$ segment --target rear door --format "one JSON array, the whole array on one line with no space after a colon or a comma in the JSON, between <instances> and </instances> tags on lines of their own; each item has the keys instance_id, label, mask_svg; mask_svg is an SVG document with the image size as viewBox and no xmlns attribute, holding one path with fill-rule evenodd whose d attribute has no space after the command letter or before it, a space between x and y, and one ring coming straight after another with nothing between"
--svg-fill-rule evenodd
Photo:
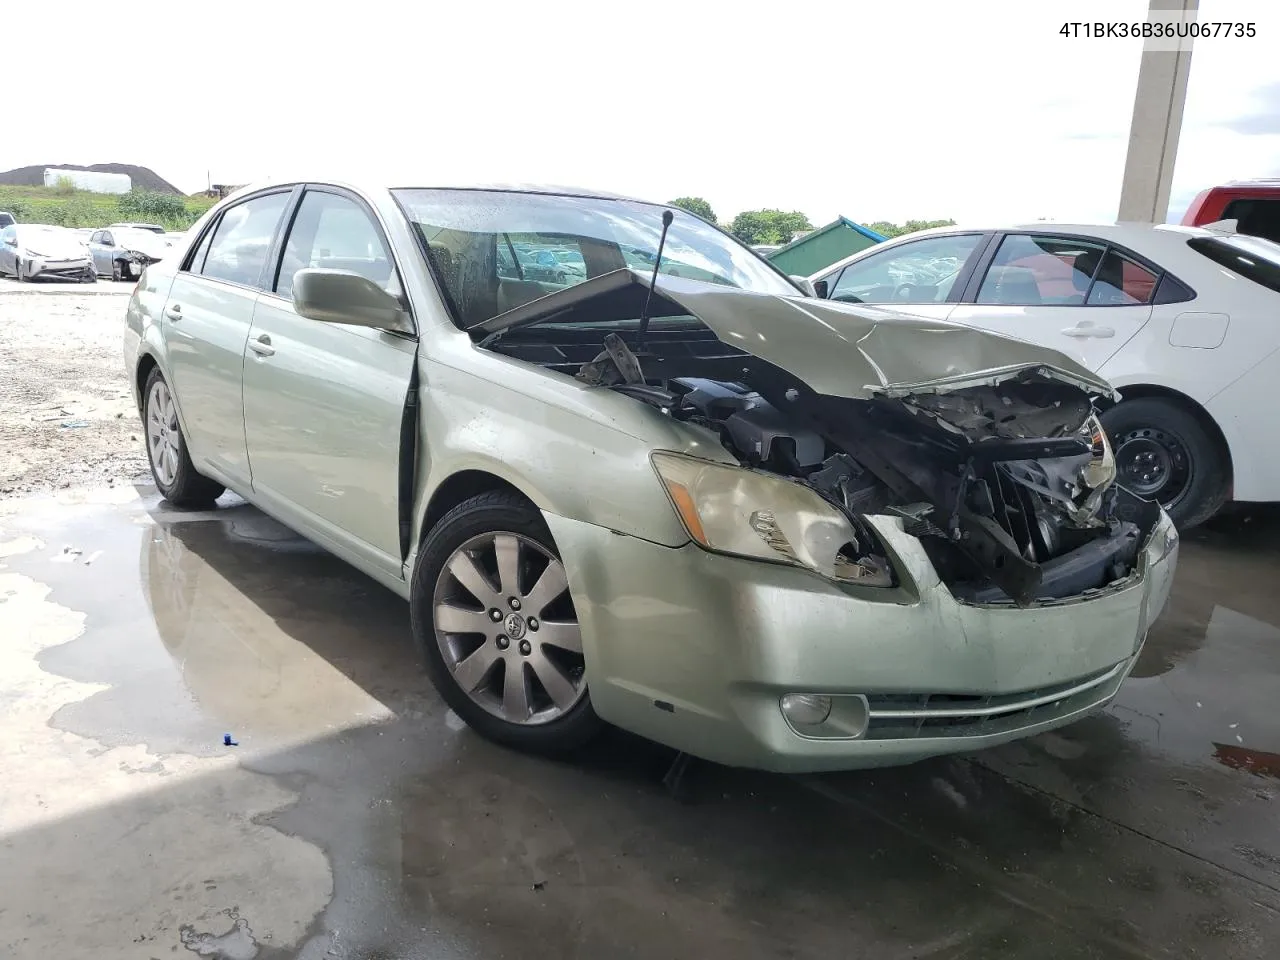
<instances>
[{"instance_id":1,"label":"rear door","mask_svg":"<svg viewBox=\"0 0 1280 960\"><path fill-rule=\"evenodd\" d=\"M828 284L827 298L839 302L876 304L890 306L911 314L932 319L947 319L954 309L965 282L988 237L980 231L929 236L893 244L860 257L851 263L822 277Z\"/></svg>"},{"instance_id":2,"label":"rear door","mask_svg":"<svg viewBox=\"0 0 1280 960\"><path fill-rule=\"evenodd\" d=\"M402 291L399 273L380 225L363 199L337 188L308 186L292 218L276 277L258 301L244 354L244 421L255 496L284 521L345 552L359 564L400 578L402 569L399 486L402 430L417 350L416 338L399 333L311 320L295 313L291 285L296 271L310 266L359 272L398 296Z\"/></svg>"},{"instance_id":3,"label":"rear door","mask_svg":"<svg viewBox=\"0 0 1280 960\"><path fill-rule=\"evenodd\" d=\"M241 388L244 351L273 242L291 194L287 189L257 194L226 208L208 228L175 276L163 314L162 325L173 386L186 425L189 450L195 465L211 467L223 480L247 485L250 477L245 438Z\"/></svg>"},{"instance_id":4,"label":"rear door","mask_svg":"<svg viewBox=\"0 0 1280 960\"><path fill-rule=\"evenodd\" d=\"M1050 347L1078 359L1096 371L1149 321L1160 268L1140 262L1135 256L1096 238L1013 232L998 239L998 245L970 280L964 300L949 317L953 321Z\"/></svg>"}]
</instances>

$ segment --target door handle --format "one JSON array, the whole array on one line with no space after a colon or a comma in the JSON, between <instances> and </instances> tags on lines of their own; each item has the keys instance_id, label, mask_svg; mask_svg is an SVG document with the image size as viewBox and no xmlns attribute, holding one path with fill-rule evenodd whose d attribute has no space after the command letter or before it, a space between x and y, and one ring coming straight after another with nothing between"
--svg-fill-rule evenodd
<instances>
[{"instance_id":1,"label":"door handle","mask_svg":"<svg viewBox=\"0 0 1280 960\"><path fill-rule=\"evenodd\" d=\"M251 340L248 345L251 350L260 356L266 357L274 355L275 349L271 345L271 340L268 335L262 334L255 340Z\"/></svg>"},{"instance_id":2,"label":"door handle","mask_svg":"<svg viewBox=\"0 0 1280 960\"><path fill-rule=\"evenodd\" d=\"M1082 323L1076 326L1065 328L1060 331L1063 335L1077 339L1086 339L1093 338L1102 339L1113 338L1116 332L1112 327L1100 326L1089 323Z\"/></svg>"},{"instance_id":3,"label":"door handle","mask_svg":"<svg viewBox=\"0 0 1280 960\"><path fill-rule=\"evenodd\" d=\"M174 304L167 307L165 311L165 316L172 321L180 321L182 318L180 304Z\"/></svg>"}]
</instances>

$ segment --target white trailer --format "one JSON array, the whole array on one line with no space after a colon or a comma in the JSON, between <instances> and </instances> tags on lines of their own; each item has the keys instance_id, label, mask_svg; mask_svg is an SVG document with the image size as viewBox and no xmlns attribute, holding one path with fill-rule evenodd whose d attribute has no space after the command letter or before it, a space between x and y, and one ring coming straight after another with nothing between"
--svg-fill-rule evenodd
<instances>
[{"instance_id":1,"label":"white trailer","mask_svg":"<svg viewBox=\"0 0 1280 960\"><path fill-rule=\"evenodd\" d=\"M129 192L132 185L131 178L126 174L107 173L84 170L45 168L43 176L45 187L56 187L63 179L69 179L77 189L106 194L123 194Z\"/></svg>"}]
</instances>

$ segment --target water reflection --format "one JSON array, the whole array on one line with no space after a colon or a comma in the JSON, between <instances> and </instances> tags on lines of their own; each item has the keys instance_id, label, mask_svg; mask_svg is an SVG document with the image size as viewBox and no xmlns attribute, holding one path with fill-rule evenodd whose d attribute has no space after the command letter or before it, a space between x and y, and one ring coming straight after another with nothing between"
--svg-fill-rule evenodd
<instances>
[{"instance_id":1,"label":"water reflection","mask_svg":"<svg viewBox=\"0 0 1280 960\"><path fill-rule=\"evenodd\" d=\"M334 665L369 648L369 634L404 642L405 609L400 601L335 558L247 506L224 510L217 520L155 524L140 546L143 591L159 636L200 710L245 742L247 737L270 743L299 742L345 725L358 725L389 718L389 709ZM328 656L316 651L331 648L347 651Z\"/></svg>"}]
</instances>

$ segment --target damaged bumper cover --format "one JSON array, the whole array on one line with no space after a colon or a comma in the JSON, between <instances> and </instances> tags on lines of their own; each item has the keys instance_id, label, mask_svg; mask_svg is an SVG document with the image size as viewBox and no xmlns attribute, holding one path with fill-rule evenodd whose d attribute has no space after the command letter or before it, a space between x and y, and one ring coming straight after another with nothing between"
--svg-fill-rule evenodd
<instances>
[{"instance_id":1,"label":"damaged bumper cover","mask_svg":"<svg viewBox=\"0 0 1280 960\"><path fill-rule=\"evenodd\" d=\"M1149 627L1165 603L1176 566L1177 538L1165 517L1141 552L1139 565L1128 581L1083 597L1044 604L1032 614L1012 606L973 606L954 597L939 580L919 540L904 532L900 518L870 517L903 577L897 587L878 591L829 581L797 568L718 555L695 547L667 548L548 513L548 523L564 557L582 626L594 709L605 719L669 746L721 763L795 773L892 765L953 752L968 752L1063 726L1106 706L1133 667ZM780 707L784 696L826 697L832 707L828 720L806 728L791 724Z\"/></svg>"}]
</instances>

